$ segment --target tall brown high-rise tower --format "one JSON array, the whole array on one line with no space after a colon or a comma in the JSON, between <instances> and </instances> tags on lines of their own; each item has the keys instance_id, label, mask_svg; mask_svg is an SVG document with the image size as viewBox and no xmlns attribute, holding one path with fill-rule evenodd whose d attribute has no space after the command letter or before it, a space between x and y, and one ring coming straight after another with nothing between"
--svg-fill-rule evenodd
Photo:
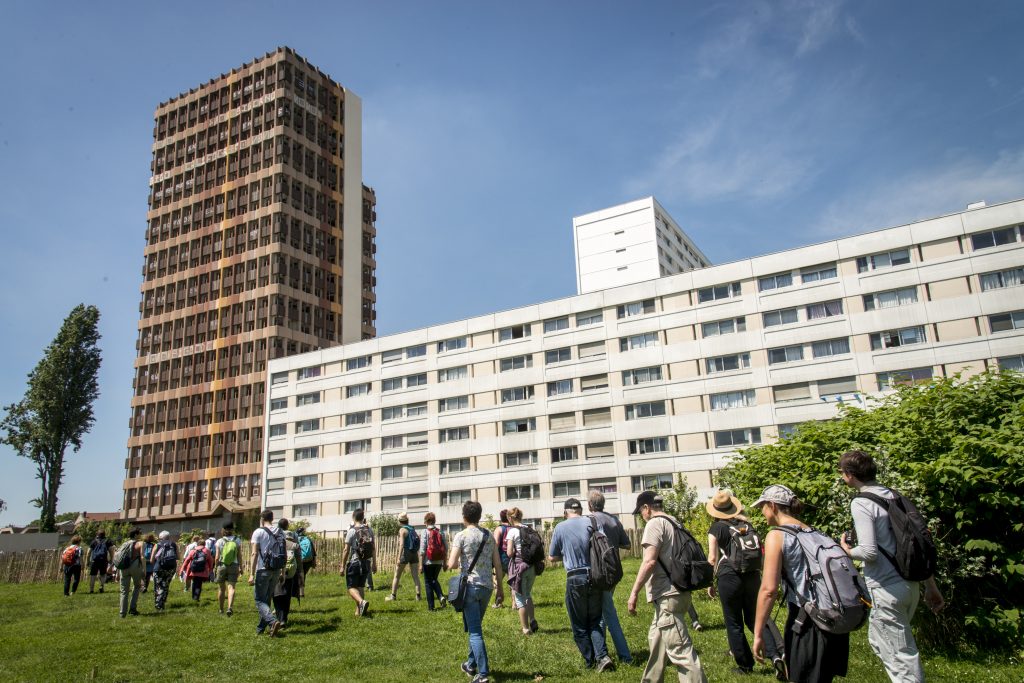
<instances>
[{"instance_id":1,"label":"tall brown high-rise tower","mask_svg":"<svg viewBox=\"0 0 1024 683\"><path fill-rule=\"evenodd\" d=\"M159 105L155 114L152 172L123 508L126 517L145 522L181 522L181 527L204 526L227 514L260 506L267 360L375 336L375 193L361 182L361 101L289 48L281 48Z\"/></svg>"}]
</instances>

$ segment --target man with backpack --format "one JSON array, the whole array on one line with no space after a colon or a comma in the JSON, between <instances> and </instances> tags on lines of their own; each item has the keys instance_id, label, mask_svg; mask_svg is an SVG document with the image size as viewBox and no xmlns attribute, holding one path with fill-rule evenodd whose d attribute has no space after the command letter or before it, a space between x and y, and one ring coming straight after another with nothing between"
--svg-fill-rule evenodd
<instances>
[{"instance_id":1,"label":"man with backpack","mask_svg":"<svg viewBox=\"0 0 1024 683\"><path fill-rule=\"evenodd\" d=\"M582 516L582 506L579 500L570 497L564 504L564 521L557 525L552 535L549 550L549 558L551 562L562 561L566 572L565 602L575 642L588 668L594 667L599 672L614 670L614 663L608 655L602 617L602 592L593 586L591 579L590 539L592 532L590 519Z\"/></svg>"},{"instance_id":2,"label":"man with backpack","mask_svg":"<svg viewBox=\"0 0 1024 683\"><path fill-rule=\"evenodd\" d=\"M604 513L605 497L600 491L593 490L588 495L588 507L591 517L595 522L598 530L605 535L608 544L616 555L614 559L618 562L618 549L629 549L631 545L629 538L617 517ZM633 660L618 617L614 602L614 586L602 591L602 618L613 643L619 662L625 664L631 664ZM618 566L621 570L621 561Z\"/></svg>"},{"instance_id":3,"label":"man with backpack","mask_svg":"<svg viewBox=\"0 0 1024 683\"><path fill-rule=\"evenodd\" d=\"M312 538L306 534L304 527L300 527L295 531L299 540L299 546L302 562L302 570L304 578L312 568L316 566L316 548Z\"/></svg>"},{"instance_id":4,"label":"man with backpack","mask_svg":"<svg viewBox=\"0 0 1024 683\"><path fill-rule=\"evenodd\" d=\"M873 606L869 616L868 641L892 681L903 683L923 682L924 675L911 625L920 597L923 581L925 603L936 613L944 607L944 599L934 580L936 554L934 544L925 521L911 502L899 493L876 483L877 467L872 457L863 451L851 450L841 456L839 466L843 481L858 492L850 505L856 536L855 546L845 534L840 543L852 559L862 561L865 580Z\"/></svg>"},{"instance_id":5,"label":"man with backpack","mask_svg":"<svg viewBox=\"0 0 1024 683\"><path fill-rule=\"evenodd\" d=\"M441 530L435 525L437 516L432 512L427 512L424 517L425 528L420 535L420 552L429 611L435 611L435 595L439 600L439 608L444 608L446 604L446 597L438 579L440 573L444 566L448 551L448 544Z\"/></svg>"},{"instance_id":6,"label":"man with backpack","mask_svg":"<svg viewBox=\"0 0 1024 683\"><path fill-rule=\"evenodd\" d=\"M81 579L82 567L82 549L81 547L82 537L76 534L70 540L70 545L62 551L62 572L64 580L64 596L69 597L76 592Z\"/></svg>"},{"instance_id":7,"label":"man with backpack","mask_svg":"<svg viewBox=\"0 0 1024 683\"><path fill-rule=\"evenodd\" d=\"M688 531L665 513L663 497L653 491L644 491L638 495L634 515L640 515L645 523L642 537L643 557L627 605L629 613L635 616L640 589L645 589L647 601L654 605L654 613L648 636L650 654L642 679L643 683L662 682L666 661L676 667L679 682L706 683L707 679L687 629L688 609L691 604L691 591L706 585L701 560L707 565L707 579L711 579L710 566L703 557L703 553ZM677 571L686 568L690 576L697 579L691 584L683 584Z\"/></svg>"},{"instance_id":8,"label":"man with backpack","mask_svg":"<svg viewBox=\"0 0 1024 683\"><path fill-rule=\"evenodd\" d=\"M397 565L392 582L390 595L386 597L384 601L392 601L396 599L400 578L404 570L408 566L416 591L416 601L422 600L421 595L422 591L419 573L419 561L420 539L414 528L409 525L408 514L402 513L398 520L400 524L399 541L402 550L399 555Z\"/></svg>"},{"instance_id":9,"label":"man with backpack","mask_svg":"<svg viewBox=\"0 0 1024 683\"><path fill-rule=\"evenodd\" d=\"M235 596L235 589L240 571L240 539L235 535L233 522L229 521L223 525L221 538L217 540L214 550L215 580L218 586L217 596L220 613L225 613L225 597L227 602L226 615L230 617L233 613L233 604Z\"/></svg>"},{"instance_id":10,"label":"man with backpack","mask_svg":"<svg viewBox=\"0 0 1024 683\"><path fill-rule=\"evenodd\" d=\"M103 593L108 574L108 566L114 546L106 537L105 531L100 530L90 545L89 560L89 592L93 594L96 579L98 575L100 582L99 592Z\"/></svg>"},{"instance_id":11,"label":"man with backpack","mask_svg":"<svg viewBox=\"0 0 1024 683\"><path fill-rule=\"evenodd\" d=\"M125 618L127 614L138 615L137 603L145 573L143 554L143 544L140 538L142 530L134 528L129 531L129 538L116 551L113 559L115 568L119 571L119 584L120 590L119 609L121 618ZM129 601L129 593L131 589L131 596Z\"/></svg>"},{"instance_id":12,"label":"man with backpack","mask_svg":"<svg viewBox=\"0 0 1024 683\"><path fill-rule=\"evenodd\" d=\"M266 508L260 514L261 526L254 531L250 541L251 552L248 584L254 587L254 598L260 617L256 631L258 636L266 631L269 637L275 637L280 627L272 605L272 600L280 575L286 564L286 545L283 533L273 524L274 514L272 510Z\"/></svg>"},{"instance_id":13,"label":"man with backpack","mask_svg":"<svg viewBox=\"0 0 1024 683\"><path fill-rule=\"evenodd\" d=\"M169 531L160 531L158 543L152 555L154 566L154 600L155 608L158 612L164 610L171 583L178 565L178 546L171 540Z\"/></svg>"},{"instance_id":14,"label":"man with backpack","mask_svg":"<svg viewBox=\"0 0 1024 683\"><path fill-rule=\"evenodd\" d=\"M340 571L345 578L349 595L356 603L356 616L363 617L368 613L369 603L364 596L367 577L376 570L375 547L373 531L365 522L364 512L361 508L353 511L353 525L347 533Z\"/></svg>"}]
</instances>

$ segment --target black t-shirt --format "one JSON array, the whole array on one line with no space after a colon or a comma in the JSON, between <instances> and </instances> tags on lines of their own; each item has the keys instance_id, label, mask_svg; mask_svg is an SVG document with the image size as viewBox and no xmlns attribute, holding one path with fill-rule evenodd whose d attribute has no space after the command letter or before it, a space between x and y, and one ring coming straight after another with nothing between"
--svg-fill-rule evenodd
<instances>
[{"instance_id":1,"label":"black t-shirt","mask_svg":"<svg viewBox=\"0 0 1024 683\"><path fill-rule=\"evenodd\" d=\"M719 550L716 565L718 573L729 572L735 573L735 570L730 562L726 561L723 562L723 552L727 557L729 553L729 546L732 540L732 535L730 531L730 526L740 527L738 526L745 523L741 520L735 519L724 520L718 519L709 527L709 534L716 538Z\"/></svg>"}]
</instances>

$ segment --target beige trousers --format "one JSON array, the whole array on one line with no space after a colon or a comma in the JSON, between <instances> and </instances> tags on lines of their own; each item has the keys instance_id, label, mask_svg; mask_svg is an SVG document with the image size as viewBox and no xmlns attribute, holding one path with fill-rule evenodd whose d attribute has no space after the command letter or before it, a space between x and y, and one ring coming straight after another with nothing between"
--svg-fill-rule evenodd
<instances>
[{"instance_id":1,"label":"beige trousers","mask_svg":"<svg viewBox=\"0 0 1024 683\"><path fill-rule=\"evenodd\" d=\"M664 675L666 660L676 667L679 681L683 683L708 683L687 630L687 613L691 603L691 594L685 593L679 595L667 596L654 601L654 615L648 634L650 654L642 679L642 683L661 683Z\"/></svg>"}]
</instances>

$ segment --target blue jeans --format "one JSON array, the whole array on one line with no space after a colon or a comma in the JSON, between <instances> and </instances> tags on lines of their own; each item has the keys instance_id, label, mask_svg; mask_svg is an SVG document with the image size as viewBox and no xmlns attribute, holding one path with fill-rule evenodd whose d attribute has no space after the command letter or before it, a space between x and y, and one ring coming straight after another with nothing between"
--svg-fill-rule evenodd
<instances>
[{"instance_id":1,"label":"blue jeans","mask_svg":"<svg viewBox=\"0 0 1024 683\"><path fill-rule=\"evenodd\" d=\"M489 587L480 586L469 583L463 613L464 630L468 633L469 649L467 663L481 675L487 676L489 672L488 659L482 631L482 621L493 590Z\"/></svg>"},{"instance_id":2,"label":"blue jeans","mask_svg":"<svg viewBox=\"0 0 1024 683\"><path fill-rule=\"evenodd\" d=\"M628 663L632 662L632 657L627 643L621 627L613 599L614 589L602 592L602 617L608 632L614 644L618 659L624 663Z\"/></svg>"},{"instance_id":3,"label":"blue jeans","mask_svg":"<svg viewBox=\"0 0 1024 683\"><path fill-rule=\"evenodd\" d=\"M264 569L256 571L254 586L254 599L261 618L256 631L261 632L268 626L274 624L277 620L272 604L273 593L279 579L280 570L271 570Z\"/></svg>"},{"instance_id":4,"label":"blue jeans","mask_svg":"<svg viewBox=\"0 0 1024 683\"><path fill-rule=\"evenodd\" d=\"M593 666L602 659L608 656L604 632L604 624L602 616L602 591L593 589L586 573L567 576L565 602L575 642L588 667Z\"/></svg>"}]
</instances>

